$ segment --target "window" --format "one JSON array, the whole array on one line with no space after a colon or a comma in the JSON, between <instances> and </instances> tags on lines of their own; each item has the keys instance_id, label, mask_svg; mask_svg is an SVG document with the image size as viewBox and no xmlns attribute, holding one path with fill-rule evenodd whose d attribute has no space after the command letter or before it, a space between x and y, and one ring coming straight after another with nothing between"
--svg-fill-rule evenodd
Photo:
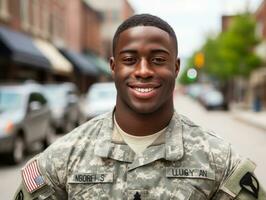
<instances>
[{"instance_id":1,"label":"window","mask_svg":"<svg viewBox=\"0 0 266 200\"><path fill-rule=\"evenodd\" d=\"M0 0L0 18L5 19L3 20L7 20L10 16L9 14L8 3L10 1L6 0Z\"/></svg>"},{"instance_id":2,"label":"window","mask_svg":"<svg viewBox=\"0 0 266 200\"><path fill-rule=\"evenodd\" d=\"M20 0L20 13L22 25L22 28L26 30L29 28L29 0Z\"/></svg>"},{"instance_id":3,"label":"window","mask_svg":"<svg viewBox=\"0 0 266 200\"><path fill-rule=\"evenodd\" d=\"M263 22L262 21L258 21L256 25L256 29L255 32L256 36L261 38L262 36L263 38L263 30L264 26L263 28Z\"/></svg>"},{"instance_id":4,"label":"window","mask_svg":"<svg viewBox=\"0 0 266 200\"><path fill-rule=\"evenodd\" d=\"M33 8L32 13L33 13L32 18L33 32L37 35L40 30L40 13L39 0L33 0L32 3L32 10Z\"/></svg>"},{"instance_id":5,"label":"window","mask_svg":"<svg viewBox=\"0 0 266 200\"><path fill-rule=\"evenodd\" d=\"M49 16L49 12L48 5L46 3L48 2L42 2L41 16L42 18L42 31L41 31L43 35L43 37L48 38L49 36L49 23L50 19Z\"/></svg>"},{"instance_id":6,"label":"window","mask_svg":"<svg viewBox=\"0 0 266 200\"><path fill-rule=\"evenodd\" d=\"M37 92L33 92L35 93L31 93L29 101L30 103L33 102L37 101L38 102L42 105L45 105L47 102L43 95Z\"/></svg>"}]
</instances>

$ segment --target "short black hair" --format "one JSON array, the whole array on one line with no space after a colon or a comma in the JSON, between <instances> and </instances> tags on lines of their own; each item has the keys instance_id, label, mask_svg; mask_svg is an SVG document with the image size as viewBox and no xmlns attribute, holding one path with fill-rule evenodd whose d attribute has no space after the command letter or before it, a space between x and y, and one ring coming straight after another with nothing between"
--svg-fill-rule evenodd
<instances>
[{"instance_id":1,"label":"short black hair","mask_svg":"<svg viewBox=\"0 0 266 200\"><path fill-rule=\"evenodd\" d=\"M137 14L139 15L134 15L129 18L122 23L117 29L113 38L112 47L112 49L113 57L115 52L117 42L119 38L119 35L124 31L130 28L138 26L151 26L156 27L163 30L168 33L173 40L175 45L176 50L176 54L178 54L178 47L176 35L173 29L167 22L160 18L156 16L149 14Z\"/></svg>"}]
</instances>

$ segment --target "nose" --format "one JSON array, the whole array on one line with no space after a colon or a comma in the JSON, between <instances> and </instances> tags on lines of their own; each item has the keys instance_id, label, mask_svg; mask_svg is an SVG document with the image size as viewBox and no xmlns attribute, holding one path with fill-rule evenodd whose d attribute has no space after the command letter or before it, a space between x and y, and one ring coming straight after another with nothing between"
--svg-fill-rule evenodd
<instances>
[{"instance_id":1,"label":"nose","mask_svg":"<svg viewBox=\"0 0 266 200\"><path fill-rule=\"evenodd\" d=\"M134 74L136 78L141 78L145 79L153 77L154 73L154 72L149 64L149 62L145 59L141 59L137 66L136 67L135 72Z\"/></svg>"}]
</instances>

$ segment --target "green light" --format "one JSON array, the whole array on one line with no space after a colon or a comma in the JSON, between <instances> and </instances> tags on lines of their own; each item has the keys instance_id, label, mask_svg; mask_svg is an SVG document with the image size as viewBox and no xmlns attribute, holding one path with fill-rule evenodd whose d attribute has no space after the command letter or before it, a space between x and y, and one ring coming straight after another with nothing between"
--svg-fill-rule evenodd
<instances>
[{"instance_id":1,"label":"green light","mask_svg":"<svg viewBox=\"0 0 266 200\"><path fill-rule=\"evenodd\" d=\"M196 79L197 77L197 70L193 68L190 68L187 72L187 77L192 80Z\"/></svg>"}]
</instances>

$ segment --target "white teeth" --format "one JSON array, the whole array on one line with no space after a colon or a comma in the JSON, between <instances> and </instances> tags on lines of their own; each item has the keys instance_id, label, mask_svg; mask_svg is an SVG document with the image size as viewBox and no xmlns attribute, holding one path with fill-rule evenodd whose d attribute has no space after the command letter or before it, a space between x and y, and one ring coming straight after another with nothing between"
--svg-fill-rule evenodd
<instances>
[{"instance_id":1,"label":"white teeth","mask_svg":"<svg viewBox=\"0 0 266 200\"><path fill-rule=\"evenodd\" d=\"M133 88L137 91L143 93L147 93L153 90L155 88Z\"/></svg>"}]
</instances>

